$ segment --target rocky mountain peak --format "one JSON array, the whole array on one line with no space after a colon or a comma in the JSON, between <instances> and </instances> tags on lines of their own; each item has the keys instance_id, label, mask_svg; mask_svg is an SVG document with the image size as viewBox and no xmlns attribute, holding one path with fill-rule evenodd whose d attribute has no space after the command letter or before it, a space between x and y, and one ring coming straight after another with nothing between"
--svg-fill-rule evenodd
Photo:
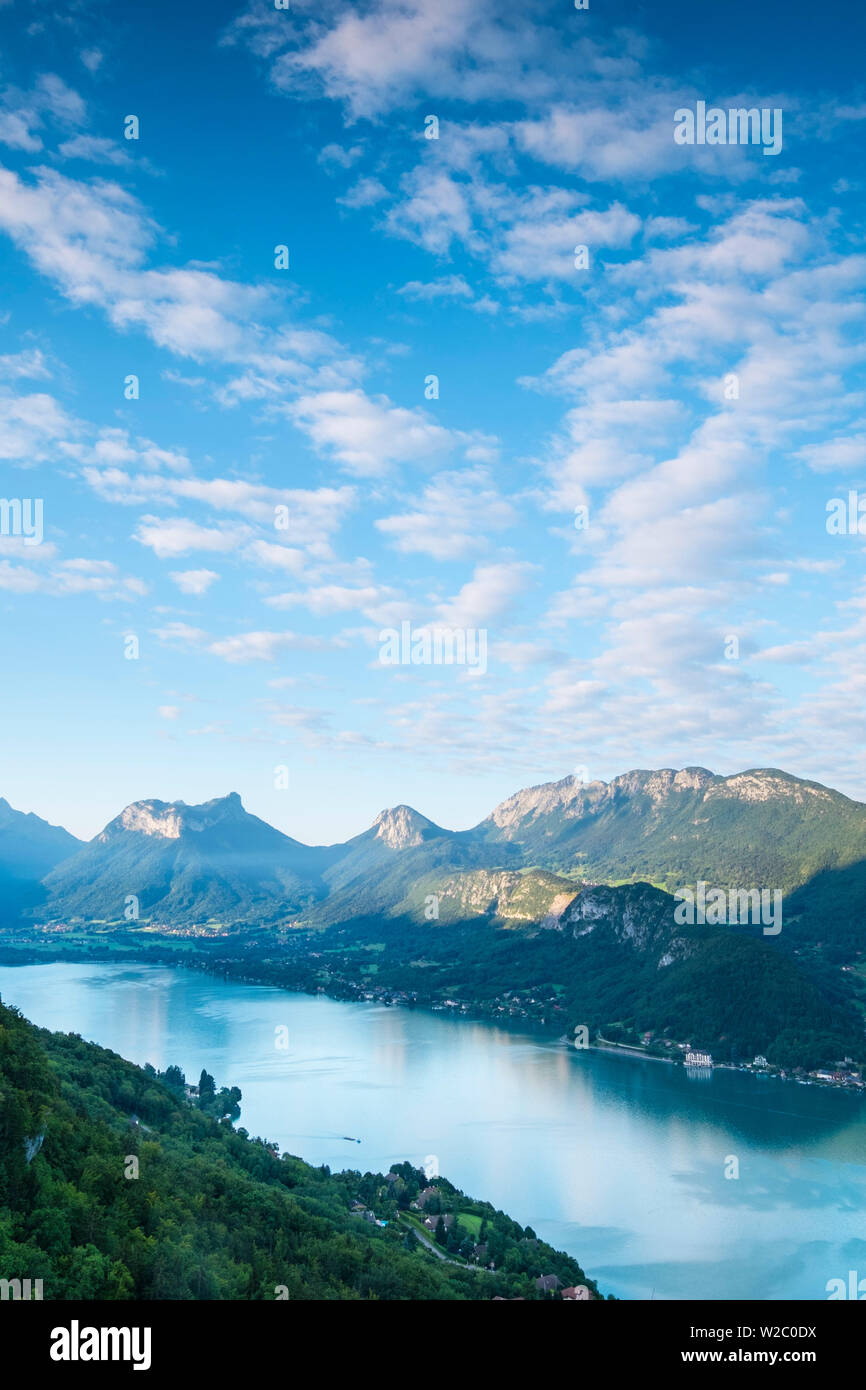
<instances>
[{"instance_id":1,"label":"rocky mountain peak","mask_svg":"<svg viewBox=\"0 0 866 1390\"><path fill-rule=\"evenodd\" d=\"M167 840L179 839L186 832L199 833L235 814L246 815L239 794L234 792L199 805L188 805L182 801L167 803L156 800L144 800L130 804L97 838L103 842L119 832L129 831Z\"/></svg>"},{"instance_id":2,"label":"rocky mountain peak","mask_svg":"<svg viewBox=\"0 0 866 1390\"><path fill-rule=\"evenodd\" d=\"M382 810L374 823L376 838L380 839L390 848L398 850L416 846L422 843L424 831L433 827L434 824L406 804Z\"/></svg>"}]
</instances>

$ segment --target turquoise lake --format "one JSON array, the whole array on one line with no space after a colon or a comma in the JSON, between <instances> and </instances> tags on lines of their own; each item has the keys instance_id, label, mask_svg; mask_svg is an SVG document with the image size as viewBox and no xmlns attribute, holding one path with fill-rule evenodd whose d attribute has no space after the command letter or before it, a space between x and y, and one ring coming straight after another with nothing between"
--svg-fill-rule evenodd
<instances>
[{"instance_id":1,"label":"turquoise lake","mask_svg":"<svg viewBox=\"0 0 866 1390\"><path fill-rule=\"evenodd\" d=\"M329 1000L215 978L192 970L127 964L57 963L0 969L0 996L42 1027L76 1032L138 1063L179 1064L194 1083L204 1066L221 1085L239 1085L243 1093L241 1126L316 1164L386 1172L391 1162L436 1160L439 1171L470 1194L489 1200L554 1245L572 1252L605 1292L638 1299L825 1299L828 1279L866 1276L866 1101L857 1096L721 1070L695 1080L680 1067L577 1050L549 1038L416 1010ZM725 1178L732 1157L738 1161L739 1178ZM288 1049L276 1045L287 1028Z\"/></svg>"}]
</instances>

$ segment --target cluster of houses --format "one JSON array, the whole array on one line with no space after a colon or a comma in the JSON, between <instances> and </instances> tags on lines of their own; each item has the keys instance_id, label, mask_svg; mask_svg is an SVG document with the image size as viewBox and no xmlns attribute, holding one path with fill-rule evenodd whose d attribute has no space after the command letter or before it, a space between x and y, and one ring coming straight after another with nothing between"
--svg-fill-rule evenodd
<instances>
[{"instance_id":1,"label":"cluster of houses","mask_svg":"<svg viewBox=\"0 0 866 1390\"><path fill-rule=\"evenodd\" d=\"M852 1058L846 1058L833 1069L821 1069L804 1073L801 1068L794 1068L791 1078L806 1084L818 1082L845 1086L862 1090L866 1088L866 1082L858 1071L853 1068ZM715 1065L727 1066L729 1064L716 1064L708 1051L692 1047L691 1043L677 1043L667 1039L654 1039L669 1049L678 1050L683 1054L683 1061L692 1076L704 1076L713 1070ZM777 1075L784 1080L789 1079L789 1070L773 1068L764 1054L756 1054L751 1063L739 1063L733 1069L764 1075ZM652 1032L644 1032L640 1038L644 1046L648 1046L654 1041Z\"/></svg>"},{"instance_id":2,"label":"cluster of houses","mask_svg":"<svg viewBox=\"0 0 866 1390\"><path fill-rule=\"evenodd\" d=\"M423 1222L424 1227L431 1235L435 1235L440 1220L444 1230L448 1231L454 1225L455 1217L453 1213L444 1212L442 1213L432 1213L426 1216ZM440 1189L434 1186L429 1186L420 1192L415 1200L409 1204L412 1208L423 1213L431 1199L440 1196ZM478 1264L489 1265L489 1251L486 1243L476 1242L472 1249L472 1257Z\"/></svg>"},{"instance_id":3,"label":"cluster of houses","mask_svg":"<svg viewBox=\"0 0 866 1390\"><path fill-rule=\"evenodd\" d=\"M561 1299L565 1301L592 1301L592 1296L586 1286L563 1286L560 1279L554 1274L538 1276L535 1282L536 1289L547 1296L554 1296L558 1293ZM521 1295L507 1300L497 1294L491 1301L526 1301Z\"/></svg>"},{"instance_id":4,"label":"cluster of houses","mask_svg":"<svg viewBox=\"0 0 866 1390\"><path fill-rule=\"evenodd\" d=\"M535 1282L536 1289L547 1296L558 1296L565 1301L580 1301L591 1300L592 1296L585 1286L564 1286L556 1274L539 1275ZM440 1221L445 1231L450 1230L459 1216L451 1212L431 1212L423 1218L423 1226L430 1236L435 1235ZM418 1193L417 1197L409 1204L411 1208L423 1215L429 1203L435 1198L441 1198L441 1191L436 1185L429 1185ZM387 1226L388 1222L380 1219L362 1201L356 1201L351 1207L351 1213L379 1226ZM486 1241L473 1244L471 1257L478 1265L495 1268L489 1260L489 1250ZM398 1179L399 1174L389 1173L385 1175L386 1184L393 1185ZM526 1301L522 1299L505 1300L499 1295L492 1301Z\"/></svg>"},{"instance_id":5,"label":"cluster of houses","mask_svg":"<svg viewBox=\"0 0 866 1390\"><path fill-rule=\"evenodd\" d=\"M537 1290L547 1295L559 1292L561 1299L568 1301L589 1301L591 1297L589 1290L586 1286L570 1286L564 1287L558 1276L554 1274L541 1276L534 1281Z\"/></svg>"}]
</instances>

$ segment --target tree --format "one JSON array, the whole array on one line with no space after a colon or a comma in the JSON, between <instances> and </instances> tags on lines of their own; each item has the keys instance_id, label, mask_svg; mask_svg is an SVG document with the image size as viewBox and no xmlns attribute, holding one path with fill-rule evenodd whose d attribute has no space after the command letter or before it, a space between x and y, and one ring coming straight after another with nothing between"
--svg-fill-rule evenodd
<instances>
[{"instance_id":1,"label":"tree","mask_svg":"<svg viewBox=\"0 0 866 1390\"><path fill-rule=\"evenodd\" d=\"M167 1087L176 1092L183 1092L186 1082L184 1073L177 1065L170 1065L162 1075L161 1079Z\"/></svg>"}]
</instances>

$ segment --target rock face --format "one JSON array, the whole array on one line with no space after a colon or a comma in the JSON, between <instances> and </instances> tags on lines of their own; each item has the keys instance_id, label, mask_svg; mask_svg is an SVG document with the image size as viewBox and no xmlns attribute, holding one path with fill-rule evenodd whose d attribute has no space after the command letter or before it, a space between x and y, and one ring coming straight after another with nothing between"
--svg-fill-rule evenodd
<instances>
[{"instance_id":1,"label":"rock face","mask_svg":"<svg viewBox=\"0 0 866 1390\"><path fill-rule=\"evenodd\" d=\"M584 783L572 776L553 783L543 784L518 792L495 808L488 820L507 835L517 835L527 821L560 814L571 820L597 814L615 803L620 796L646 796L654 806L662 803L673 792L702 790L711 783L722 780L704 768L690 768L679 771L667 769L655 772L633 771L619 776L609 783L598 781Z\"/></svg>"},{"instance_id":2,"label":"rock face","mask_svg":"<svg viewBox=\"0 0 866 1390\"><path fill-rule=\"evenodd\" d=\"M581 819L601 814L629 799L637 799L660 815L685 793L698 794L691 798L694 802L721 800L756 803L776 800L793 801L800 805L822 802L829 806L838 794L816 784L803 781L774 770L759 770L723 777L699 767L678 770L632 771L615 778L609 783L598 781L584 783L571 776L557 782L539 785L519 792L497 806L483 825L493 824L507 836L518 836L528 822L559 814L566 819Z\"/></svg>"},{"instance_id":3,"label":"rock face","mask_svg":"<svg viewBox=\"0 0 866 1390\"><path fill-rule=\"evenodd\" d=\"M376 819L374 825L376 838L380 840L390 849L400 850L421 845L426 833L439 830L433 823L408 806L401 805L394 808L383 810Z\"/></svg>"},{"instance_id":4,"label":"rock face","mask_svg":"<svg viewBox=\"0 0 866 1390\"><path fill-rule=\"evenodd\" d=\"M236 822L239 826L246 815L238 792L200 805L188 805L184 802L166 803L154 800L136 802L129 806L96 837L100 843L107 843L117 834L129 831L169 840L178 840L185 833L201 833L222 823Z\"/></svg>"},{"instance_id":5,"label":"rock face","mask_svg":"<svg viewBox=\"0 0 866 1390\"><path fill-rule=\"evenodd\" d=\"M541 872L529 872L477 870L448 878L434 887L425 883L438 898L440 920L469 920L483 916L508 927L531 926L547 929L558 927L566 909L578 891L578 886L556 876Z\"/></svg>"},{"instance_id":6,"label":"rock face","mask_svg":"<svg viewBox=\"0 0 866 1390\"><path fill-rule=\"evenodd\" d=\"M645 883L616 887L600 886L584 888L569 905L560 920L560 929L570 933L576 938L587 936L601 926L609 928L620 943L631 946L641 954L659 953L660 962L677 932L673 914L677 902L670 896Z\"/></svg>"}]
</instances>

